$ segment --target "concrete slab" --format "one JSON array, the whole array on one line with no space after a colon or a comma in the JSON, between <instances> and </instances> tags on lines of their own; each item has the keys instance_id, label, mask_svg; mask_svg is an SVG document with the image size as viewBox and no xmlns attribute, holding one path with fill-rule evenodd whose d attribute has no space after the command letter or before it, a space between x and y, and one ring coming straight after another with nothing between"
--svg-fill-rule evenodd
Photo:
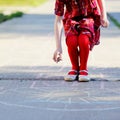
<instances>
[{"instance_id":1,"label":"concrete slab","mask_svg":"<svg viewBox=\"0 0 120 120\"><path fill-rule=\"evenodd\" d=\"M69 61L67 52L65 44L64 35L63 36L63 61L58 64L54 63L52 59L52 56L55 48L53 24L54 24L54 17L53 13L54 7L54 2L55 1L51 0L45 4L41 7L33 8L28 12L30 14L26 14L21 18L14 19L6 22L0 25L0 56L1 54L0 59L1 60L0 65L1 66L0 71L0 79L63 79L63 76L67 74L67 72L70 68L70 61ZM90 54L89 62L88 64L89 68L89 72L92 79L96 79L96 80L100 79L111 80L120 80L120 74L119 69L120 65L119 46L120 32L118 28L114 26L114 25L111 21L109 29L102 29L101 36L101 43L98 47L97 45ZM49 6L47 10L45 10L45 9L48 5ZM106 5L110 5L112 4L108 4Z\"/></svg>"},{"instance_id":2,"label":"concrete slab","mask_svg":"<svg viewBox=\"0 0 120 120\"><path fill-rule=\"evenodd\" d=\"M21 18L15 19L6 22L0 25L0 120L81 120L120 120L120 86L118 80L120 80L120 58L119 54L120 46L119 48L120 40L120 32L118 28L111 22L109 29L102 29L101 43L98 47L97 45L90 54L89 63L89 73L92 79L90 82L85 83L74 81L76 82L64 82L63 77L67 72L70 68L70 62L68 58L67 52L63 35L63 61L57 64L53 62L52 57L55 47L53 28L54 18L53 12L48 10L54 7L54 0L51 0L40 8L32 9L30 13L25 15ZM44 7L44 11L42 14L41 12ZM45 9L47 5L49 9Z\"/></svg>"}]
</instances>

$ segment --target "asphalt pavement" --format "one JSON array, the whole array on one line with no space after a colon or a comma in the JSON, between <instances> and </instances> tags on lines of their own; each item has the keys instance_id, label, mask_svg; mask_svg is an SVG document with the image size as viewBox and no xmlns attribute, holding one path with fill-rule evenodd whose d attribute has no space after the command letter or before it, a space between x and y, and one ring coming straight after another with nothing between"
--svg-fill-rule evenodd
<instances>
[{"instance_id":1,"label":"asphalt pavement","mask_svg":"<svg viewBox=\"0 0 120 120\"><path fill-rule=\"evenodd\" d=\"M0 24L0 120L81 120L119 120L120 116L120 61L120 53L119 55L120 47L119 48L120 40L120 29L117 27L110 21L110 25L108 29L102 28L101 33L101 42L99 46L96 46L90 54L89 62L88 64L91 81L86 83L74 82L65 82L63 79L64 76L70 68L70 62L68 58L64 37L62 42L63 48L63 60L57 64L53 62L52 57L55 47L54 32L53 28L54 20L54 0L50 0L40 7L32 8L21 18L13 19L4 23ZM119 4L120 4L119 0L106 0L107 11L119 21L120 20L119 15L120 9Z\"/></svg>"}]
</instances>

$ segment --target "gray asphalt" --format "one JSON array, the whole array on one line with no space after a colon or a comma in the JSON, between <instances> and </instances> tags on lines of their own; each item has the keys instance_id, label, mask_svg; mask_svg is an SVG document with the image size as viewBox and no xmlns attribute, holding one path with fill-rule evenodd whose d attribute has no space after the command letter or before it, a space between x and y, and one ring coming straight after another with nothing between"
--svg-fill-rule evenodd
<instances>
[{"instance_id":1,"label":"gray asphalt","mask_svg":"<svg viewBox=\"0 0 120 120\"><path fill-rule=\"evenodd\" d=\"M28 12L21 18L14 19L1 24L0 25L0 80L0 120L119 120L120 118L120 63L120 56L119 52L120 48L119 46L120 42L120 31L110 20L110 26L106 29L102 29L101 34L101 43L98 47L97 45L90 54L89 63L89 73L91 77L91 81L86 83L76 82L64 82L63 77L67 72L70 68L70 61L69 63L66 47L63 39L63 61L57 64L53 62L52 57L55 47L53 28L54 19L53 10L54 2L55 1L51 0L45 4L41 7L33 8ZM108 0L106 6L107 6L107 10L114 18L117 15L116 19L119 21L119 15L120 9L118 6L120 0Z\"/></svg>"},{"instance_id":2,"label":"gray asphalt","mask_svg":"<svg viewBox=\"0 0 120 120\"><path fill-rule=\"evenodd\" d=\"M0 119L3 120L36 120L78 120L82 119L89 120L119 120L120 114L119 115L120 109L120 91L119 82L114 82L100 81L94 82L96 81L92 81L88 83L69 82L65 82L61 80L60 81L56 80L44 80L34 81L36 80L31 81L27 80L2 80L0 83Z\"/></svg>"}]
</instances>

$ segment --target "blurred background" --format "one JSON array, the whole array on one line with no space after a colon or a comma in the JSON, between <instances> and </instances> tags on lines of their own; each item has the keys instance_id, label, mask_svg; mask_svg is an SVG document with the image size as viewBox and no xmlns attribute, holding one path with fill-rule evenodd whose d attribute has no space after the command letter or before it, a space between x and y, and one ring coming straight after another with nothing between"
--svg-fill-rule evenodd
<instances>
[{"instance_id":1,"label":"blurred background","mask_svg":"<svg viewBox=\"0 0 120 120\"><path fill-rule=\"evenodd\" d=\"M0 23L6 21L15 17L20 17L25 13L31 9L33 6L33 8L39 6L47 1L48 0L0 0Z\"/></svg>"},{"instance_id":2,"label":"blurred background","mask_svg":"<svg viewBox=\"0 0 120 120\"><path fill-rule=\"evenodd\" d=\"M47 0L0 0L0 5L3 6L35 6L39 5Z\"/></svg>"}]
</instances>

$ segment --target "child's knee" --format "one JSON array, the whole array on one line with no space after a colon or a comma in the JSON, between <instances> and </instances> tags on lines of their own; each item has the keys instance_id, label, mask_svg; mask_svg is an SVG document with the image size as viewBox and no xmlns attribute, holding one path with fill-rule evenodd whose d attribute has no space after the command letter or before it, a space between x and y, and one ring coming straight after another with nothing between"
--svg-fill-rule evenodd
<instances>
[{"instance_id":1,"label":"child's knee","mask_svg":"<svg viewBox=\"0 0 120 120\"><path fill-rule=\"evenodd\" d=\"M78 42L79 40L79 45L81 46L85 45L89 45L90 43L88 35L82 34L80 34L79 37Z\"/></svg>"},{"instance_id":2,"label":"child's knee","mask_svg":"<svg viewBox=\"0 0 120 120\"><path fill-rule=\"evenodd\" d=\"M77 36L68 36L66 40L67 47L70 48L77 48L78 46L78 40Z\"/></svg>"}]
</instances>

